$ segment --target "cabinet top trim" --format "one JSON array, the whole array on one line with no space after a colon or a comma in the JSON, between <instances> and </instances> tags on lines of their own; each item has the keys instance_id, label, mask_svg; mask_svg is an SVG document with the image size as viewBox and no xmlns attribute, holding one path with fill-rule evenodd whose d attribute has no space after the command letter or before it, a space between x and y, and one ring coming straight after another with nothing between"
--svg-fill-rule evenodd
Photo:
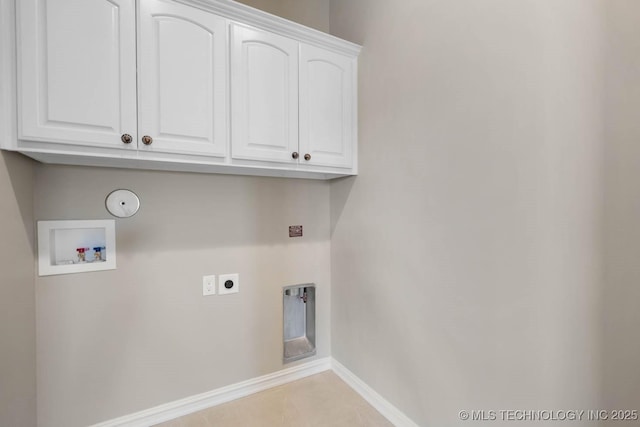
<instances>
[{"instance_id":1,"label":"cabinet top trim","mask_svg":"<svg viewBox=\"0 0 640 427\"><path fill-rule=\"evenodd\" d=\"M231 0L174 0L175 2L196 7L205 11L209 11L232 20L236 20L269 31L307 43L326 48L333 51L351 56L357 56L361 50L361 46L322 32L268 13Z\"/></svg>"}]
</instances>

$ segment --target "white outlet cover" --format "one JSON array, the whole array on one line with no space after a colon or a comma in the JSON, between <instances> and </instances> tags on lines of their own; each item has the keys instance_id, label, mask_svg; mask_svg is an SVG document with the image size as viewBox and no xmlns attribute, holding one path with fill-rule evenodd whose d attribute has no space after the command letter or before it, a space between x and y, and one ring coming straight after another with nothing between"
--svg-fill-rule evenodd
<instances>
[{"instance_id":1,"label":"white outlet cover","mask_svg":"<svg viewBox=\"0 0 640 427\"><path fill-rule=\"evenodd\" d=\"M218 293L221 295L230 294L239 292L239 274L223 274L219 276L218 287ZM228 289L225 287L225 283L230 279L233 283L233 287Z\"/></svg>"},{"instance_id":2,"label":"white outlet cover","mask_svg":"<svg viewBox=\"0 0 640 427\"><path fill-rule=\"evenodd\" d=\"M214 275L211 275L207 276L203 276L203 296L215 295L216 291L215 288L216 276Z\"/></svg>"}]
</instances>

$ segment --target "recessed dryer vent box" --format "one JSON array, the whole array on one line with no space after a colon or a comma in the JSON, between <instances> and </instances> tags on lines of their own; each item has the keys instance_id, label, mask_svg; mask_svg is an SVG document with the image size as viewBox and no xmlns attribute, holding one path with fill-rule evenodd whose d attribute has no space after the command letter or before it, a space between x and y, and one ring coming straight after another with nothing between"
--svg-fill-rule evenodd
<instances>
[{"instance_id":1,"label":"recessed dryer vent box","mask_svg":"<svg viewBox=\"0 0 640 427\"><path fill-rule=\"evenodd\" d=\"M316 355L316 339L315 300L315 284L300 285L285 287L283 291L284 329L284 352L283 359L285 363Z\"/></svg>"},{"instance_id":2,"label":"recessed dryer vent box","mask_svg":"<svg viewBox=\"0 0 640 427\"><path fill-rule=\"evenodd\" d=\"M40 276L76 273L116 269L115 224L115 220L76 220L72 221L38 221L38 264Z\"/></svg>"}]
</instances>

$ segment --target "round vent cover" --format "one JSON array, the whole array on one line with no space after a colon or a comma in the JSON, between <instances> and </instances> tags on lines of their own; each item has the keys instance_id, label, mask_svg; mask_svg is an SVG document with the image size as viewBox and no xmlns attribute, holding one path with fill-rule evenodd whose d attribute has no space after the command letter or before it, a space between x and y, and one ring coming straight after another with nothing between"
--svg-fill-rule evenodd
<instances>
[{"instance_id":1,"label":"round vent cover","mask_svg":"<svg viewBox=\"0 0 640 427\"><path fill-rule=\"evenodd\" d=\"M118 189L110 193L105 200L105 205L108 211L114 216L120 218L127 218L134 215L139 211L140 203L138 196L130 190L122 189Z\"/></svg>"}]
</instances>

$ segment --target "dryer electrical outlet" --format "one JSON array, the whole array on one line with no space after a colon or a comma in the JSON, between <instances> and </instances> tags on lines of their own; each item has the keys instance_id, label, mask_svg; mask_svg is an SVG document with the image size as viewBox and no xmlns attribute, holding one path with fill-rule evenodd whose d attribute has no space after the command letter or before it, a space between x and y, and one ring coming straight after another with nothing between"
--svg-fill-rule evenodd
<instances>
[{"instance_id":1,"label":"dryer electrical outlet","mask_svg":"<svg viewBox=\"0 0 640 427\"><path fill-rule=\"evenodd\" d=\"M234 293L239 293L239 274L224 274L219 276L218 287L218 294L222 295Z\"/></svg>"}]
</instances>

